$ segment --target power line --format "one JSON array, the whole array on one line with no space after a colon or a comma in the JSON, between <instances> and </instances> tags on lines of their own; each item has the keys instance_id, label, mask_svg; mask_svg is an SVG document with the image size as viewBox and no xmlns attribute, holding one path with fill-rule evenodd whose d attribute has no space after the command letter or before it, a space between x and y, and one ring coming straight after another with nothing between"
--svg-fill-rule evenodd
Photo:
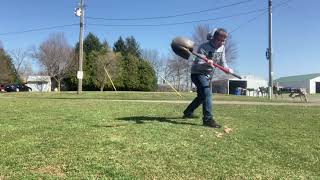
<instances>
[{"instance_id":1,"label":"power line","mask_svg":"<svg viewBox=\"0 0 320 180\"><path fill-rule=\"evenodd\" d=\"M288 3L294 0L288 0L286 1L285 1L276 5L273 9L277 9L277 8L290 4Z\"/></svg>"},{"instance_id":2,"label":"power line","mask_svg":"<svg viewBox=\"0 0 320 180\"><path fill-rule=\"evenodd\" d=\"M218 7L208 9L204 10L196 11L185 13L173 15L163 16L150 17L132 18L110 18L92 17L86 17L87 19L104 20L109 20L126 21L143 20L160 19L164 19L178 17L190 15L195 14L197 14L210 11L214 11L238 5L250 2L254 0L246 0L244 1L243 1L226 5Z\"/></svg>"},{"instance_id":3,"label":"power line","mask_svg":"<svg viewBox=\"0 0 320 180\"><path fill-rule=\"evenodd\" d=\"M255 17L250 19L233 30L229 33L235 32L243 26L257 19L265 13L268 11L264 9L259 9L257 10L251 11L237 14L209 19L190 21L175 23L158 24L154 24L128 25L118 25L98 24L89 24L87 25L100 26L108 26L113 27L117 26L122 27L128 26L139 27L166 26L180 25L183 24L194 23L207 21L211 21L215 20L226 19L234 17L246 15L263 11L263 12L259 14ZM0 36L8 35L21 34L31 32L41 31L55 29L66 27L78 26L80 24L76 23L73 23L75 24L70 24L53 26L40 28L35 28L27 30L19 31L8 32L0 33ZM276 9L282 6L286 5L293 0L287 0L275 6L274 9ZM244 1L241 3L247 2L253 0L246 0L248 1ZM207 10L202 10L205 11Z\"/></svg>"},{"instance_id":4,"label":"power line","mask_svg":"<svg viewBox=\"0 0 320 180\"><path fill-rule=\"evenodd\" d=\"M267 10L264 11L256 16L248 20L244 23L240 25L239 25L234 29L231 31L229 32L232 33L238 30L244 26L248 24L257 19L269 11ZM288 0L286 1L285 1L274 6L276 7L272 8L275 10L276 9L289 4L289 2L294 1L292 0Z\"/></svg>"},{"instance_id":5,"label":"power line","mask_svg":"<svg viewBox=\"0 0 320 180\"><path fill-rule=\"evenodd\" d=\"M80 24L76 23L74 24L61 25L48 27L38 28L32 29L21 31L10 32L0 33L0 36L6 35L19 34L31 32L40 31L54 29L73 26L77 26Z\"/></svg>"},{"instance_id":6,"label":"power line","mask_svg":"<svg viewBox=\"0 0 320 180\"><path fill-rule=\"evenodd\" d=\"M250 19L244 23L240 25L239 25L234 29L229 32L230 34L238 30L244 26L245 25L246 25L259 18L260 16L265 15L266 12L268 12L268 10L266 10L264 11L253 18Z\"/></svg>"},{"instance_id":7,"label":"power line","mask_svg":"<svg viewBox=\"0 0 320 180\"><path fill-rule=\"evenodd\" d=\"M101 26L108 26L113 27L111 26L126 27L130 26L139 27L146 27L165 26L169 26L185 24L202 22L207 21L211 21L215 20L226 19L239 16L242 16L259 12L260 12L266 9L260 9L256 10L242 13L235 14L227 16L220 17L208 19L199 20L182 22L174 23L155 24L143 24L129 25L125 24L121 25L122 24L118 25L98 24L88 24L86 25ZM20 31L8 32L0 33L0 36L17 34L21 34L31 32L41 31L54 29L66 27L76 26L80 25L78 23L74 23L74 24L61 25L46 27L40 28L36 28Z\"/></svg>"},{"instance_id":8,"label":"power line","mask_svg":"<svg viewBox=\"0 0 320 180\"><path fill-rule=\"evenodd\" d=\"M265 11L265 9L260 9L256 10L242 13L235 14L227 16L218 17L216 18L206 19L191 21L179 22L175 23L171 23L155 24L130 24L132 25L124 24L115 24L117 25L111 24L95 24L87 23L87 25L98 26L118 27L147 27L164 26L169 26L185 24L195 23L207 21L211 21L216 20L225 19L242 16L251 14L263 11Z\"/></svg>"}]
</instances>

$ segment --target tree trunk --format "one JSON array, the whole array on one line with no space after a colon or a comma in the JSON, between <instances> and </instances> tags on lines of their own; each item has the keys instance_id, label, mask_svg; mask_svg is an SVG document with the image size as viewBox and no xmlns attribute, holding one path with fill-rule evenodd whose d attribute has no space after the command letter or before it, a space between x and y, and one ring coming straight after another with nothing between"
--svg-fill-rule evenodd
<instances>
[{"instance_id":1,"label":"tree trunk","mask_svg":"<svg viewBox=\"0 0 320 180\"><path fill-rule=\"evenodd\" d=\"M57 80L58 86L58 92L60 92L61 82L61 80Z\"/></svg>"},{"instance_id":2,"label":"tree trunk","mask_svg":"<svg viewBox=\"0 0 320 180\"><path fill-rule=\"evenodd\" d=\"M101 92L103 92L104 86L101 86L100 89Z\"/></svg>"}]
</instances>

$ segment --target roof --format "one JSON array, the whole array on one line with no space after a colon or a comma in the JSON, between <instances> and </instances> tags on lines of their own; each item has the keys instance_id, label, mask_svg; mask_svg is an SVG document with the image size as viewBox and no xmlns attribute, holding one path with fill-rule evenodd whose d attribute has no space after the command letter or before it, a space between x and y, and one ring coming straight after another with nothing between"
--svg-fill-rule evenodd
<instances>
[{"instance_id":1,"label":"roof","mask_svg":"<svg viewBox=\"0 0 320 180\"><path fill-rule=\"evenodd\" d=\"M51 82L51 80L50 76L28 76L27 81L28 82Z\"/></svg>"},{"instance_id":2,"label":"roof","mask_svg":"<svg viewBox=\"0 0 320 180\"><path fill-rule=\"evenodd\" d=\"M315 74L310 74L302 75L292 76L282 77L278 79L274 80L274 82L292 82L305 81L313 79L317 77L320 77L320 73L313 73Z\"/></svg>"}]
</instances>

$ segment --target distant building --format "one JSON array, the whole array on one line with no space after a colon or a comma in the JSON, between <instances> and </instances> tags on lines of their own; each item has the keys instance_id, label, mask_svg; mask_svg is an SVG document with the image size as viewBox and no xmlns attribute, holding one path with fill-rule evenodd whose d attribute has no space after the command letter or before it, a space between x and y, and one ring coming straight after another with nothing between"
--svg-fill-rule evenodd
<instances>
[{"instance_id":1,"label":"distant building","mask_svg":"<svg viewBox=\"0 0 320 180\"><path fill-rule=\"evenodd\" d=\"M214 93L231 94L237 94L237 89L241 89L242 91L242 95L252 96L256 96L258 91L259 87L266 87L268 86L268 82L264 79L256 76L250 75L243 75L241 79L234 78L230 78L218 80L214 80L213 83L213 91Z\"/></svg>"},{"instance_id":2,"label":"distant building","mask_svg":"<svg viewBox=\"0 0 320 180\"><path fill-rule=\"evenodd\" d=\"M30 87L31 87L33 92L51 92L51 80L50 76L28 76L27 79L26 85Z\"/></svg>"},{"instance_id":3,"label":"distant building","mask_svg":"<svg viewBox=\"0 0 320 180\"><path fill-rule=\"evenodd\" d=\"M316 73L312 74L300 75L294 76L282 77L278 79L274 80L274 85L276 86L283 87L300 88L304 88L308 91L306 92L310 94L320 93L320 73Z\"/></svg>"}]
</instances>

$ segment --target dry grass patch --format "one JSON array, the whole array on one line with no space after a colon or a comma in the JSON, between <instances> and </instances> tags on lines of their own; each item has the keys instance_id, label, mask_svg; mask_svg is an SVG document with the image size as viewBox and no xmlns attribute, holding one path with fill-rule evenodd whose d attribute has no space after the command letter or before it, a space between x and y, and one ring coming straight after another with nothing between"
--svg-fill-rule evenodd
<instances>
[{"instance_id":1,"label":"dry grass patch","mask_svg":"<svg viewBox=\"0 0 320 180\"><path fill-rule=\"evenodd\" d=\"M49 165L49 166L37 168L37 169L32 170L32 172L43 174L44 174L60 177L65 177L64 168L60 166L53 166Z\"/></svg>"}]
</instances>

